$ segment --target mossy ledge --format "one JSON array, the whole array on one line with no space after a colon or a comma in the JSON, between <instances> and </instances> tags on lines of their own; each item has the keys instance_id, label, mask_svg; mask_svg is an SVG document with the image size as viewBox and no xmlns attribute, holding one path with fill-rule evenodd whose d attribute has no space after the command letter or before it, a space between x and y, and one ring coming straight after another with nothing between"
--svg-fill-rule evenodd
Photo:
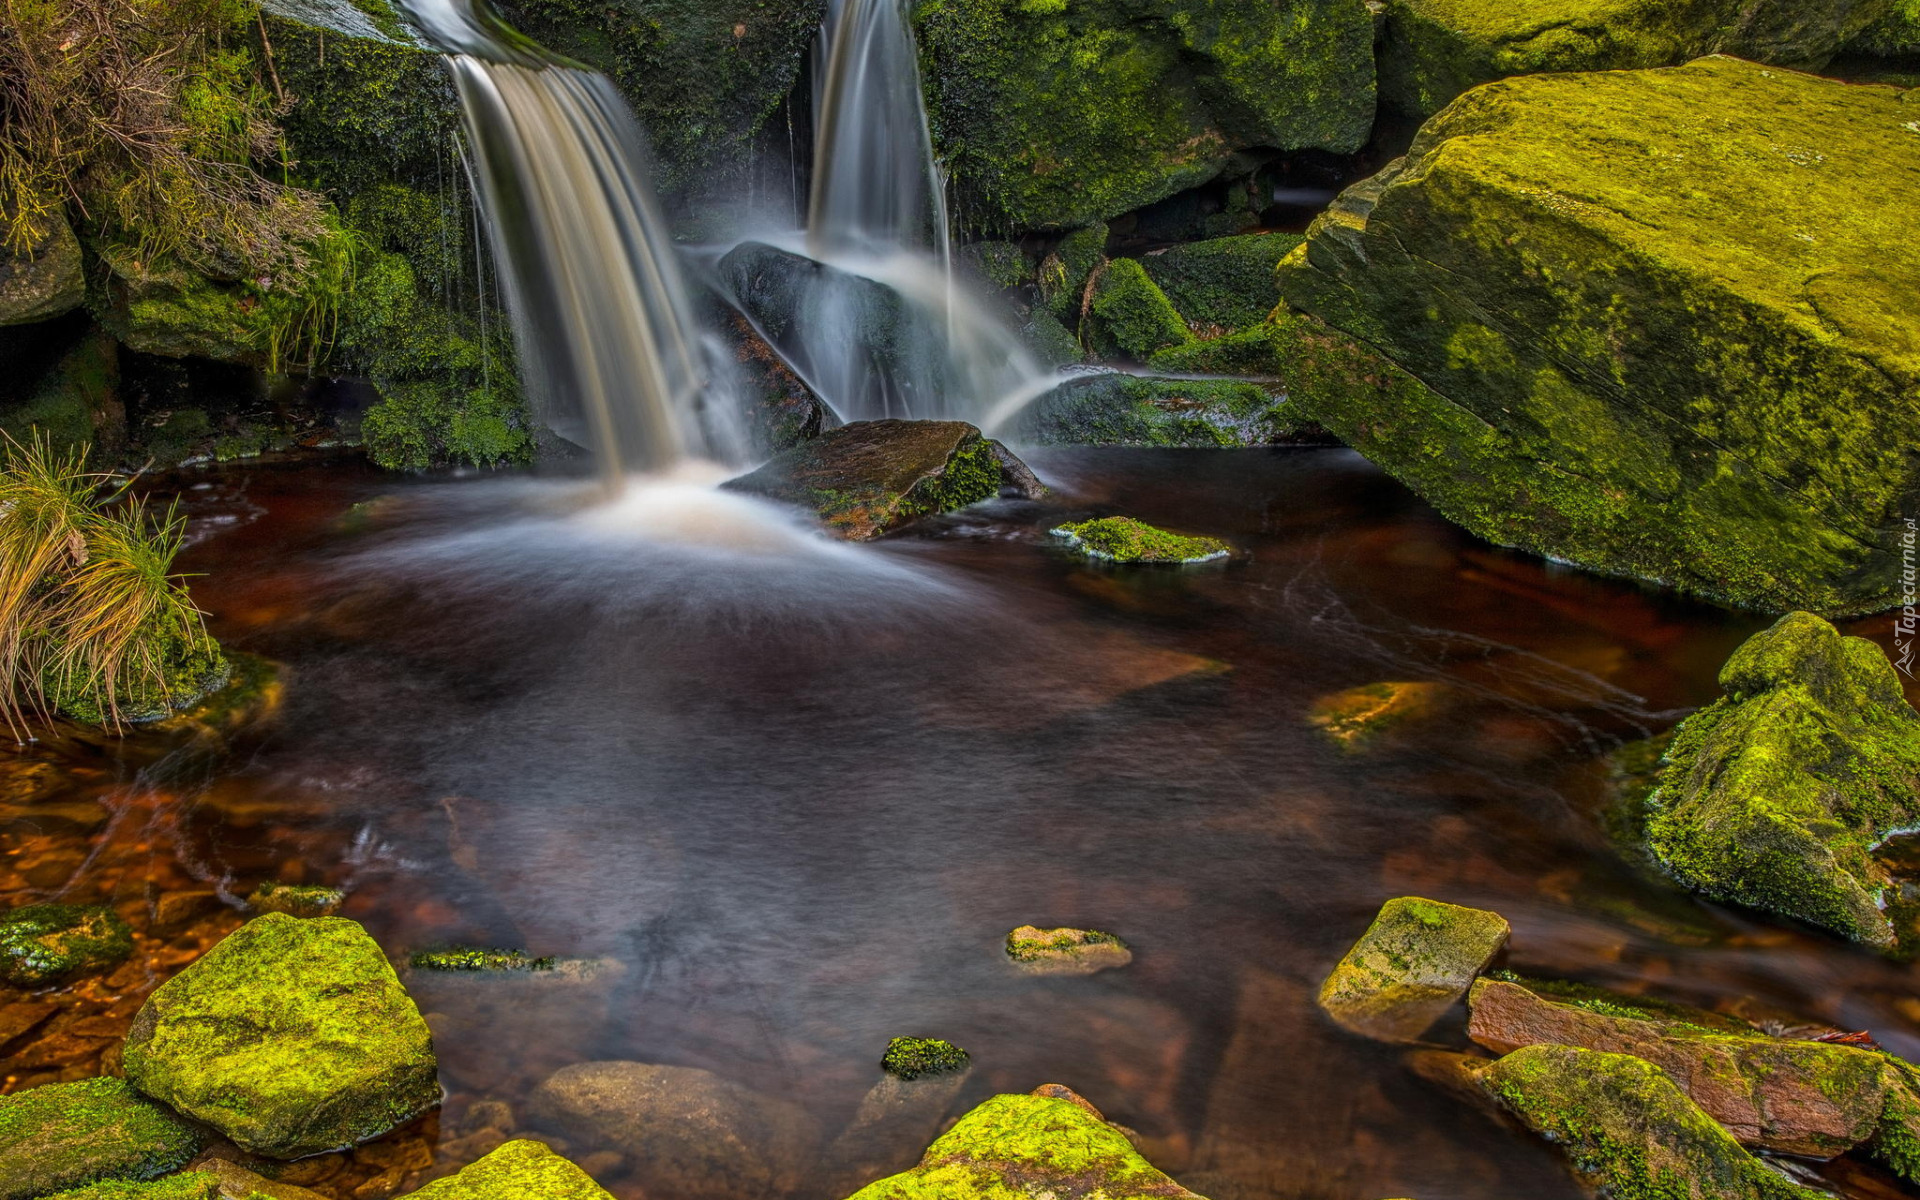
<instances>
[{"instance_id":1,"label":"mossy ledge","mask_svg":"<svg viewBox=\"0 0 1920 1200\"><path fill-rule=\"evenodd\" d=\"M1231 556L1232 546L1217 538L1177 534L1128 517L1115 516L1061 525L1049 531L1055 536L1065 539L1071 547L1088 558L1122 564L1188 565L1223 560Z\"/></svg>"}]
</instances>

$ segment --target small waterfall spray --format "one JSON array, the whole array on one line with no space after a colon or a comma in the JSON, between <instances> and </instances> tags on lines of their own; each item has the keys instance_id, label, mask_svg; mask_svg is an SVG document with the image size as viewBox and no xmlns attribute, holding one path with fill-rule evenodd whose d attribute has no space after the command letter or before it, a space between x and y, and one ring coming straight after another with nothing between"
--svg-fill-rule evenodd
<instances>
[{"instance_id":1,"label":"small waterfall spray","mask_svg":"<svg viewBox=\"0 0 1920 1200\"><path fill-rule=\"evenodd\" d=\"M410 14L446 57L464 109L475 170L528 387L556 432L594 448L610 487L631 470L660 470L688 457L735 457L725 406L713 404L713 370L665 223L647 180L643 133L611 81L545 53L469 0L403 0Z\"/></svg>"}]
</instances>

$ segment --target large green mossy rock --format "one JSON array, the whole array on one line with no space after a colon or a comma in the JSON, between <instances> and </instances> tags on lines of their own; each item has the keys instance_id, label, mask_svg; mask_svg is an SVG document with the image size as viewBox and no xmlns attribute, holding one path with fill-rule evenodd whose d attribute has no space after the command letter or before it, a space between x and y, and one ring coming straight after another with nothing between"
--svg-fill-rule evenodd
<instances>
[{"instance_id":1,"label":"large green mossy rock","mask_svg":"<svg viewBox=\"0 0 1920 1200\"><path fill-rule=\"evenodd\" d=\"M936 145L953 177L960 217L971 224L1009 230L1070 228L1109 218L1215 178L1243 148L1355 150L1368 138L1373 114L1373 17L1362 0L1181 0L1152 5L1126 0L922 0L913 10Z\"/></svg>"},{"instance_id":2,"label":"large green mossy rock","mask_svg":"<svg viewBox=\"0 0 1920 1200\"><path fill-rule=\"evenodd\" d=\"M132 931L125 921L109 907L42 903L11 909L0 915L0 979L17 986L39 988L116 965L130 956L133 949Z\"/></svg>"},{"instance_id":3,"label":"large green mossy rock","mask_svg":"<svg viewBox=\"0 0 1920 1200\"><path fill-rule=\"evenodd\" d=\"M1399 112L1426 118L1475 85L1511 76L1551 72L1663 67L1718 52L1770 63L1818 68L1888 8L1884 0L1585 0L1388 0L1380 49L1381 101Z\"/></svg>"},{"instance_id":4,"label":"large green mossy rock","mask_svg":"<svg viewBox=\"0 0 1920 1200\"><path fill-rule=\"evenodd\" d=\"M211 1173L197 1170L148 1182L108 1181L57 1194L48 1200L222 1200L227 1194L222 1191L218 1177ZM252 1196L241 1193L245 1200L255 1200Z\"/></svg>"},{"instance_id":5,"label":"large green mossy rock","mask_svg":"<svg viewBox=\"0 0 1920 1200\"><path fill-rule=\"evenodd\" d=\"M1183 316L1135 258L1119 258L1107 263L1094 280L1090 294L1086 326L1091 333L1096 349L1105 355L1121 355L1144 361L1159 352L1185 345L1195 339Z\"/></svg>"},{"instance_id":6,"label":"large green mossy rock","mask_svg":"<svg viewBox=\"0 0 1920 1200\"><path fill-rule=\"evenodd\" d=\"M1042 1195L1090 1197L1113 1200L1199 1200L1144 1159L1123 1133L1064 1089L1046 1088L1055 1095L996 1095L972 1110L930 1146L916 1168L872 1183L855 1194L855 1200L1025 1200Z\"/></svg>"},{"instance_id":7,"label":"large green mossy rock","mask_svg":"<svg viewBox=\"0 0 1920 1200\"><path fill-rule=\"evenodd\" d=\"M1480 1078L1492 1095L1531 1129L1563 1147L1576 1171L1601 1194L1617 1200L1815 1200L1828 1194L1792 1185L1756 1160L1724 1129L1692 1102L1659 1067L1637 1058L1564 1046L1536 1045L1510 1053L1482 1070Z\"/></svg>"},{"instance_id":8,"label":"large green mossy rock","mask_svg":"<svg viewBox=\"0 0 1920 1200\"><path fill-rule=\"evenodd\" d=\"M455 1174L406 1195L413 1200L541 1200L613 1200L587 1173L540 1141L519 1139L507 1142Z\"/></svg>"},{"instance_id":9,"label":"large green mossy rock","mask_svg":"<svg viewBox=\"0 0 1920 1200\"><path fill-rule=\"evenodd\" d=\"M1322 441L1317 427L1303 417L1287 397L1264 385L1227 380L1191 380L1144 377L1118 373L1084 376L1068 380L1024 409L1016 423L1021 444L1225 448Z\"/></svg>"},{"instance_id":10,"label":"large green mossy rock","mask_svg":"<svg viewBox=\"0 0 1920 1200\"><path fill-rule=\"evenodd\" d=\"M1221 331L1241 330L1261 323L1280 301L1273 279L1276 265L1303 242L1301 237L1285 233L1264 233L1212 239L1180 245L1143 257L1141 265L1188 323Z\"/></svg>"},{"instance_id":11,"label":"large green mossy rock","mask_svg":"<svg viewBox=\"0 0 1920 1200\"><path fill-rule=\"evenodd\" d=\"M1893 0L1891 7L1880 20L1866 29L1848 49L1852 52L1893 59L1920 59L1920 0Z\"/></svg>"},{"instance_id":12,"label":"large green mossy rock","mask_svg":"<svg viewBox=\"0 0 1920 1200\"><path fill-rule=\"evenodd\" d=\"M1318 995L1318 1005L1342 1027L1384 1041L1409 1042L1416 1040L1466 994L1474 979L1506 945L1511 927L1500 914L1416 897L1401 897L1385 902L1372 924L1329 974Z\"/></svg>"},{"instance_id":13,"label":"large green mossy rock","mask_svg":"<svg viewBox=\"0 0 1920 1200\"><path fill-rule=\"evenodd\" d=\"M69 1083L45 1085L0 1098L0 1200L25 1200L106 1180L145 1180L182 1167L200 1150L204 1139L197 1129L158 1104L134 1092L123 1079L98 1078Z\"/></svg>"},{"instance_id":14,"label":"large green mossy rock","mask_svg":"<svg viewBox=\"0 0 1920 1200\"><path fill-rule=\"evenodd\" d=\"M86 292L80 244L65 217L57 217L40 240L27 251L0 250L0 325L32 323L57 317L83 304Z\"/></svg>"},{"instance_id":15,"label":"large green mossy rock","mask_svg":"<svg viewBox=\"0 0 1920 1200\"><path fill-rule=\"evenodd\" d=\"M434 1106L440 1095L428 1028L379 948L357 923L339 918L300 919L273 912L248 922L154 992L136 1016L124 1049L126 1076L137 1088L210 1125L250 1152L288 1159L343 1148L378 1136Z\"/></svg>"},{"instance_id":16,"label":"large green mossy rock","mask_svg":"<svg viewBox=\"0 0 1920 1200\"><path fill-rule=\"evenodd\" d=\"M1646 838L1653 854L1678 880L1711 896L1809 922L1881 949L1894 949L1897 932L1880 902L1892 880L1871 852L1890 833L1920 824L1920 716L1905 702L1898 676L1880 648L1861 638L1842 637L1830 624L1808 613L1792 613L1740 646L1718 677L1726 696L1688 718L1675 731L1653 792L1646 798Z\"/></svg>"},{"instance_id":17,"label":"large green mossy rock","mask_svg":"<svg viewBox=\"0 0 1920 1200\"><path fill-rule=\"evenodd\" d=\"M1920 420L1920 240L1920 145L1912 107L1892 88L1846 84L1717 57L1674 69L1526 77L1470 92L1426 126L1407 157L1344 194L1276 274L1285 300L1365 345L1330 349L1312 327L1291 330L1335 373L1293 392L1306 411L1462 525L1493 541L1746 607L1868 612L1897 602L1898 532L1920 505L1920 458L1893 453ZM1371 346L1399 370L1361 364Z\"/></svg>"}]
</instances>

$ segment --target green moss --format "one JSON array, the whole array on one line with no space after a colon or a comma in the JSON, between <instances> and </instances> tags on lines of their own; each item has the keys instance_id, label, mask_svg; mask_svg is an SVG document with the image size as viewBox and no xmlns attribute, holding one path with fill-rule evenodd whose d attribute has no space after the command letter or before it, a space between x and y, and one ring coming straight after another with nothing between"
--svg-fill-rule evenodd
<instances>
[{"instance_id":1,"label":"green moss","mask_svg":"<svg viewBox=\"0 0 1920 1200\"><path fill-rule=\"evenodd\" d=\"M1505 945L1511 929L1500 914L1413 897L1387 900L1370 926L1324 981L1318 997L1318 1004L1343 1027L1364 1035L1390 1041L1414 1041L1465 994L1472 982Z\"/></svg>"},{"instance_id":2,"label":"green moss","mask_svg":"<svg viewBox=\"0 0 1920 1200\"><path fill-rule=\"evenodd\" d=\"M438 1103L439 1093L429 1031L379 948L358 924L330 916L306 921L271 912L247 923L154 992L136 1017L123 1052L127 1077L143 1091L212 1126L247 1150L275 1157L294 1157L347 1147L384 1133Z\"/></svg>"},{"instance_id":3,"label":"green moss","mask_svg":"<svg viewBox=\"0 0 1920 1200\"><path fill-rule=\"evenodd\" d=\"M478 389L463 392L450 384L416 380L383 387L383 400L365 414L361 432L370 457L384 468L416 470L452 462L488 466L531 461L534 445L526 413L517 391Z\"/></svg>"},{"instance_id":4,"label":"green moss","mask_svg":"<svg viewBox=\"0 0 1920 1200\"><path fill-rule=\"evenodd\" d=\"M1184 318L1136 260L1123 258L1110 261L1094 283L1089 310L1094 345L1103 353L1120 352L1142 362L1160 351L1195 340Z\"/></svg>"},{"instance_id":5,"label":"green moss","mask_svg":"<svg viewBox=\"0 0 1920 1200\"><path fill-rule=\"evenodd\" d=\"M409 1200L532 1200L613 1200L587 1173L540 1141L518 1139L508 1142L453 1175L435 1181L408 1195Z\"/></svg>"},{"instance_id":6,"label":"green moss","mask_svg":"<svg viewBox=\"0 0 1920 1200\"><path fill-rule=\"evenodd\" d=\"M1042 445L1106 445L1213 448L1242 447L1317 440L1324 435L1289 400L1263 385L1223 380L1182 380L1114 374L1071 380L1031 404L1020 417L1021 440Z\"/></svg>"},{"instance_id":7,"label":"green moss","mask_svg":"<svg viewBox=\"0 0 1920 1200\"><path fill-rule=\"evenodd\" d=\"M1825 1194L1792 1185L1754 1159L1724 1130L1687 1098L1664 1071L1640 1058L1544 1044L1516 1050L1488 1067L1482 1077L1490 1092L1526 1125L1564 1148L1574 1168L1602 1194L1621 1200L1812 1200Z\"/></svg>"},{"instance_id":8,"label":"green moss","mask_svg":"<svg viewBox=\"0 0 1920 1200\"><path fill-rule=\"evenodd\" d=\"M115 966L132 954L133 944L130 927L110 908L47 903L18 907L0 916L0 976L16 986L39 987L68 979L79 974Z\"/></svg>"},{"instance_id":9,"label":"green moss","mask_svg":"<svg viewBox=\"0 0 1920 1200\"><path fill-rule=\"evenodd\" d=\"M1077 327L1090 300L1086 293L1086 286L1093 274L1105 261L1109 230L1105 222L1095 222L1089 226L1071 231L1043 258L1037 273L1037 281L1043 300L1051 312L1070 326Z\"/></svg>"},{"instance_id":10,"label":"green moss","mask_svg":"<svg viewBox=\"0 0 1920 1200\"><path fill-rule=\"evenodd\" d=\"M122 1079L96 1078L33 1088L0 1099L0 1200L23 1200L100 1181L150 1179L185 1165L200 1150L203 1140L198 1131L160 1106L134 1092Z\"/></svg>"},{"instance_id":11,"label":"green moss","mask_svg":"<svg viewBox=\"0 0 1920 1200\"><path fill-rule=\"evenodd\" d=\"M1232 552L1229 544L1217 538L1176 534L1127 517L1109 517L1058 526L1050 532L1067 539L1075 549L1090 558L1118 563L1189 564L1225 558Z\"/></svg>"},{"instance_id":12,"label":"green moss","mask_svg":"<svg viewBox=\"0 0 1920 1200\"><path fill-rule=\"evenodd\" d=\"M962 221L987 229L1012 230L1073 228L1109 218L1213 179L1241 147L1356 149L1365 141L1372 117L1372 18L1360 0L1228 0L1222 3L1182 0L1149 9L1117 0L1035 4L1024 0L922 0L913 11L936 143L951 172Z\"/></svg>"},{"instance_id":13,"label":"green moss","mask_svg":"<svg viewBox=\"0 0 1920 1200\"><path fill-rule=\"evenodd\" d=\"M1920 55L1920 0L1894 0L1884 16L1861 35L1850 48L1856 52L1888 58L1902 58Z\"/></svg>"},{"instance_id":14,"label":"green moss","mask_svg":"<svg viewBox=\"0 0 1920 1200\"><path fill-rule=\"evenodd\" d=\"M135 655L150 655L162 665L158 680L130 672L116 686L115 703L120 721L139 725L159 721L194 705L226 685L232 670L216 639L204 634L191 638L170 624L150 628L139 640L145 647L135 649ZM97 679L64 678L50 665L41 682L48 703L63 717L85 724L101 726L111 723Z\"/></svg>"},{"instance_id":15,"label":"green moss","mask_svg":"<svg viewBox=\"0 0 1920 1200\"><path fill-rule=\"evenodd\" d=\"M1148 276L1158 285L1188 324L1222 331L1242 330L1261 324L1280 301L1273 274L1278 263L1305 240L1295 234L1267 233L1214 239L1182 245L1144 257L1141 262Z\"/></svg>"},{"instance_id":16,"label":"green moss","mask_svg":"<svg viewBox=\"0 0 1920 1200\"><path fill-rule=\"evenodd\" d=\"M467 947L452 947L446 949L415 952L409 959L409 965L417 969L440 971L516 972L550 970L556 965L553 957L531 957L516 949L487 949Z\"/></svg>"},{"instance_id":17,"label":"green moss","mask_svg":"<svg viewBox=\"0 0 1920 1200\"><path fill-rule=\"evenodd\" d=\"M115 454L124 445L126 434L118 393L119 378L117 345L110 336L96 329L67 353L21 404L8 406L0 417L0 432L25 445L36 433L49 439L55 450L67 451L86 446L98 447L104 454Z\"/></svg>"},{"instance_id":18,"label":"green moss","mask_svg":"<svg viewBox=\"0 0 1920 1200\"><path fill-rule=\"evenodd\" d=\"M267 882L259 885L248 898L248 905L256 913L276 912L302 919L329 916L337 912L344 899L343 893L337 889L320 886L283 884L276 882Z\"/></svg>"},{"instance_id":19,"label":"green moss","mask_svg":"<svg viewBox=\"0 0 1920 1200\"><path fill-rule=\"evenodd\" d=\"M905 1081L963 1071L970 1067L970 1057L965 1050L945 1040L904 1037L890 1039L880 1064L885 1072Z\"/></svg>"},{"instance_id":20,"label":"green moss","mask_svg":"<svg viewBox=\"0 0 1920 1200\"><path fill-rule=\"evenodd\" d=\"M1050 957L1076 954L1090 947L1114 947L1126 949L1126 943L1115 935L1103 931L1066 928L1042 929L1032 926L1023 926L1009 933L1005 943L1005 952L1013 961L1026 963L1037 962Z\"/></svg>"},{"instance_id":21,"label":"green moss","mask_svg":"<svg viewBox=\"0 0 1920 1200\"><path fill-rule=\"evenodd\" d=\"M223 1200L218 1178L209 1172L193 1171L150 1182L107 1181L60 1193L49 1200Z\"/></svg>"},{"instance_id":22,"label":"green moss","mask_svg":"<svg viewBox=\"0 0 1920 1200\"><path fill-rule=\"evenodd\" d=\"M1028 281L1032 274L1025 252L1017 243L999 241L982 241L965 246L956 254L990 287L1000 289L1017 287Z\"/></svg>"},{"instance_id":23,"label":"green moss","mask_svg":"<svg viewBox=\"0 0 1920 1200\"><path fill-rule=\"evenodd\" d=\"M1512 983L1552 1002L1600 1015L1659 1023L1665 1028L1702 1033L1731 1033L1751 1035L1754 1027L1735 1019L1690 1006L1672 1003L1653 997L1627 994L1574 981L1526 976L1502 968L1487 973L1486 978Z\"/></svg>"}]
</instances>

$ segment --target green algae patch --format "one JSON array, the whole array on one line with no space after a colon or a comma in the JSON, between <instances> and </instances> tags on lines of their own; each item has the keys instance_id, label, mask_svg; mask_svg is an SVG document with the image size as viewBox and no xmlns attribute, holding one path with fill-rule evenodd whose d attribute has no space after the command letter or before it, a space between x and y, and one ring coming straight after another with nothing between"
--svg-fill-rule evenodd
<instances>
[{"instance_id":1,"label":"green algae patch","mask_svg":"<svg viewBox=\"0 0 1920 1200\"><path fill-rule=\"evenodd\" d=\"M223 1194L217 1177L209 1172L193 1171L149 1182L107 1181L56 1194L49 1200L221 1200Z\"/></svg>"},{"instance_id":2,"label":"green algae patch","mask_svg":"<svg viewBox=\"0 0 1920 1200\"><path fill-rule=\"evenodd\" d=\"M266 882L259 885L248 898L248 905L257 914L277 912L301 919L333 916L344 901L344 894L338 889L314 885L293 885L274 882Z\"/></svg>"},{"instance_id":3,"label":"green algae patch","mask_svg":"<svg viewBox=\"0 0 1920 1200\"><path fill-rule=\"evenodd\" d=\"M133 950L132 929L109 907L42 903L13 909L0 916L0 977L17 986L36 988L65 981L78 975L114 966L128 958Z\"/></svg>"},{"instance_id":4,"label":"green algae patch","mask_svg":"<svg viewBox=\"0 0 1920 1200\"><path fill-rule=\"evenodd\" d=\"M0 1200L23 1200L107 1180L146 1180L183 1167L200 1150L204 1139L195 1127L135 1091L119 1078L95 1078L75 1082L45 1085L0 1098Z\"/></svg>"},{"instance_id":5,"label":"green algae patch","mask_svg":"<svg viewBox=\"0 0 1920 1200\"><path fill-rule=\"evenodd\" d=\"M1099 1197L1104 1200L1197 1200L1194 1195L1146 1161L1120 1131L1103 1119L1089 1104L1057 1096L1002 1094L981 1103L929 1147L917 1168L870 1184L855 1194L854 1200L1020 1200L1039 1195Z\"/></svg>"},{"instance_id":6,"label":"green algae patch","mask_svg":"<svg viewBox=\"0 0 1920 1200\"><path fill-rule=\"evenodd\" d=\"M543 1143L528 1138L509 1141L453 1175L431 1183L407 1196L411 1200L559 1200L613 1200L587 1173Z\"/></svg>"},{"instance_id":7,"label":"green algae patch","mask_svg":"<svg viewBox=\"0 0 1920 1200\"><path fill-rule=\"evenodd\" d=\"M1474 979L1505 946L1511 930L1506 920L1496 913L1411 896L1387 900L1368 929L1329 974L1318 995L1319 1006L1342 1027L1365 1036L1389 1042L1414 1042L1467 992Z\"/></svg>"},{"instance_id":8,"label":"green algae patch","mask_svg":"<svg viewBox=\"0 0 1920 1200\"><path fill-rule=\"evenodd\" d=\"M1618 1200L1815 1200L1828 1194L1793 1185L1761 1164L1724 1129L1692 1102L1661 1068L1636 1057L1555 1045L1534 1045L1512 1052L1484 1069L1479 1076L1490 1093L1529 1128L1563 1147L1574 1169L1600 1193Z\"/></svg>"},{"instance_id":9,"label":"green algae patch","mask_svg":"<svg viewBox=\"0 0 1920 1200\"><path fill-rule=\"evenodd\" d=\"M1184 318L1136 259L1123 258L1110 261L1091 286L1088 320L1096 348L1106 354L1121 353L1143 362L1158 352L1195 340Z\"/></svg>"},{"instance_id":10,"label":"green algae patch","mask_svg":"<svg viewBox=\"0 0 1920 1200\"><path fill-rule=\"evenodd\" d=\"M907 1037L892 1038L883 1055L880 1065L887 1074L902 1080L914 1080L926 1077L958 1073L969 1069L971 1061L967 1051L945 1040Z\"/></svg>"},{"instance_id":11,"label":"green algae patch","mask_svg":"<svg viewBox=\"0 0 1920 1200\"><path fill-rule=\"evenodd\" d=\"M1116 516L1060 525L1051 531L1056 536L1065 538L1074 549L1090 558L1114 563L1175 565L1194 564L1223 559L1232 553L1229 544L1217 538L1177 534L1130 518Z\"/></svg>"},{"instance_id":12,"label":"green algae patch","mask_svg":"<svg viewBox=\"0 0 1920 1200\"><path fill-rule=\"evenodd\" d=\"M532 957L517 949L453 947L444 949L415 952L408 960L410 967L424 970L470 972L519 972L553 970L556 964L554 957Z\"/></svg>"},{"instance_id":13,"label":"green algae patch","mask_svg":"<svg viewBox=\"0 0 1920 1200\"><path fill-rule=\"evenodd\" d=\"M153 993L134 1020L123 1054L127 1077L138 1089L214 1127L245 1149L271 1157L291 1158L348 1147L378 1136L434 1106L440 1097L429 1030L380 949L357 923L332 917L304 920L271 912L241 927Z\"/></svg>"},{"instance_id":14,"label":"green algae patch","mask_svg":"<svg viewBox=\"0 0 1920 1200\"><path fill-rule=\"evenodd\" d=\"M1140 260L1147 275L1157 284L1188 324L1213 331L1239 331L1262 323L1280 302L1273 274L1279 262L1305 241L1301 236L1284 233L1263 233L1213 239L1185 244L1148 255Z\"/></svg>"},{"instance_id":15,"label":"green algae patch","mask_svg":"<svg viewBox=\"0 0 1920 1200\"><path fill-rule=\"evenodd\" d=\"M1891 834L1920 823L1920 717L1905 701L1896 671L1877 645L1845 636L1813 614L1793 612L1743 644L1721 669L1720 684L1727 695L1687 719L1675 731L1653 792L1645 800L1647 843L1655 858L1680 881L1715 898L1806 921L1881 950L1896 949L1896 930L1879 903L1893 882L1872 851Z\"/></svg>"},{"instance_id":16,"label":"green algae patch","mask_svg":"<svg viewBox=\"0 0 1920 1200\"><path fill-rule=\"evenodd\" d=\"M1361 0L1177 0L1151 7L1121 0L922 0L912 7L934 140L951 174L958 218L967 225L999 231L1070 229L1110 218L1216 178L1245 147L1355 151L1367 140L1373 113L1372 16Z\"/></svg>"},{"instance_id":17,"label":"green algae patch","mask_svg":"<svg viewBox=\"0 0 1920 1200\"><path fill-rule=\"evenodd\" d=\"M1468 529L1490 540L1594 569L1666 584L1723 603L1774 611L1869 612L1897 603L1901 515L1920 508L1920 461L1896 454L1920 392L1920 245L1903 232L1920 224L1920 174L1909 106L1889 87L1853 86L1723 57L1672 69L1524 77L1491 84L1465 95L1427 125L1405 159L1345 192L1276 275L1284 299L1358 343L1342 353L1312 351L1336 376L1292 392L1305 411Z\"/></svg>"}]
</instances>

